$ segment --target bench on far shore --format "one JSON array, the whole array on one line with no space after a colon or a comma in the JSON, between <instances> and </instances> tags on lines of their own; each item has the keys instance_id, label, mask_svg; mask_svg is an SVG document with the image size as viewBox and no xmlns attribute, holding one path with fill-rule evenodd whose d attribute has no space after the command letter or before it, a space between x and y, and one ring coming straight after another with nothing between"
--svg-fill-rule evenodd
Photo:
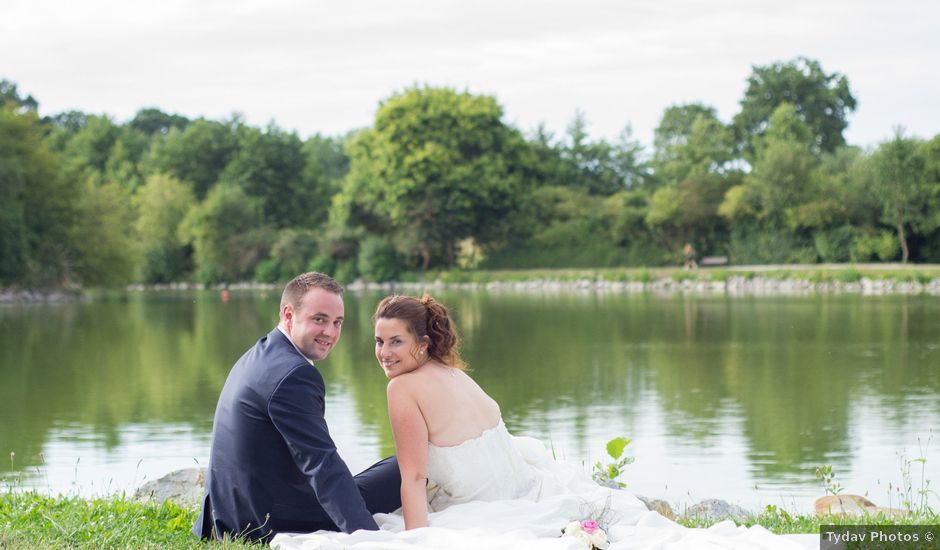
<instances>
[{"instance_id":1,"label":"bench on far shore","mask_svg":"<svg viewBox=\"0 0 940 550\"><path fill-rule=\"evenodd\" d=\"M703 267L716 266L725 266L729 265L729 260L728 256L706 256L701 258L699 265Z\"/></svg>"}]
</instances>

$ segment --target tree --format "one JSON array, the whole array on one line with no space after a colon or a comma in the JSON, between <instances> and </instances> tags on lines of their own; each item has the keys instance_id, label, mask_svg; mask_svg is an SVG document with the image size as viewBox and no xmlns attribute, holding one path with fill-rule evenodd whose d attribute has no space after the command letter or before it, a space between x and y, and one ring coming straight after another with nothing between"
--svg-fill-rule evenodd
<instances>
[{"instance_id":1,"label":"tree","mask_svg":"<svg viewBox=\"0 0 940 550\"><path fill-rule=\"evenodd\" d=\"M320 194L311 186L305 184L303 173L306 160L302 150L302 143L296 134L283 131L271 124L265 131L241 125L238 134L238 150L220 176L220 180L240 186L247 195L260 199L266 221L278 228L284 227L316 225L325 222L324 217L316 218L311 215L312 211L325 212L329 198L324 188Z\"/></svg>"},{"instance_id":2,"label":"tree","mask_svg":"<svg viewBox=\"0 0 940 550\"><path fill-rule=\"evenodd\" d=\"M66 163L66 169L70 176L83 181L91 171L100 176L105 173L108 160L121 131L107 116L88 115L84 118L83 125L65 141L63 153Z\"/></svg>"},{"instance_id":3,"label":"tree","mask_svg":"<svg viewBox=\"0 0 940 550\"><path fill-rule=\"evenodd\" d=\"M896 230L902 253L902 262L906 264L910 257L908 229L914 229L923 232L930 232L940 224L940 215L930 207L936 204L933 187L928 180L927 164L923 147L918 140L904 137L903 130L899 128L896 132L894 139L881 144L873 156L874 170L874 194L878 197L882 211L882 220Z\"/></svg>"},{"instance_id":4,"label":"tree","mask_svg":"<svg viewBox=\"0 0 940 550\"><path fill-rule=\"evenodd\" d=\"M424 87L409 89L388 99L380 105L373 128L362 131L352 139L348 149L351 161L349 173L331 219L342 225L347 221L393 232L407 252L419 254L426 270L434 259L454 266L458 241L473 235L482 245L504 238L513 213L518 210L524 180L519 159L525 152L525 145L520 133L502 123L502 109L492 97L459 93L451 89Z\"/></svg>"},{"instance_id":5,"label":"tree","mask_svg":"<svg viewBox=\"0 0 940 550\"><path fill-rule=\"evenodd\" d=\"M85 181L77 206L80 214L70 228L73 243L76 250L73 267L76 280L85 286L118 286L132 281L138 260L139 244L134 227L134 211L129 190L116 182L110 181L100 184L93 177Z\"/></svg>"},{"instance_id":6,"label":"tree","mask_svg":"<svg viewBox=\"0 0 940 550\"><path fill-rule=\"evenodd\" d=\"M623 129L615 142L611 143L603 139L594 141L589 139L587 131L588 121L582 112L578 111L568 126L565 141L554 146L558 149L558 160L555 170L548 175L547 182L553 185L562 185L583 188L591 194L608 196L619 191L628 190L641 186L649 177L648 168L643 159L643 149L640 143L632 137L632 128L628 125Z\"/></svg>"},{"instance_id":7,"label":"tree","mask_svg":"<svg viewBox=\"0 0 940 550\"><path fill-rule=\"evenodd\" d=\"M150 283L164 283L182 280L183 276L191 267L190 248L179 241L178 232L183 220L195 201L195 196L190 186L169 175L157 174L148 177L145 185L140 188L135 196L135 202L138 213L136 228L143 258L142 273L143 281Z\"/></svg>"},{"instance_id":8,"label":"tree","mask_svg":"<svg viewBox=\"0 0 940 550\"><path fill-rule=\"evenodd\" d=\"M180 180L191 183L197 200L205 197L235 154L238 148L237 129L240 123L237 119L224 123L202 119L197 119L186 126L183 131L172 127L163 138L154 140L147 173L166 173Z\"/></svg>"},{"instance_id":9,"label":"tree","mask_svg":"<svg viewBox=\"0 0 940 550\"><path fill-rule=\"evenodd\" d=\"M657 182L662 185L676 184L690 177L701 178L709 174L720 174L726 172L728 163L734 159L733 133L717 117L713 108L697 104L668 107L655 131L654 142L655 146L654 163Z\"/></svg>"},{"instance_id":10,"label":"tree","mask_svg":"<svg viewBox=\"0 0 940 550\"><path fill-rule=\"evenodd\" d=\"M838 213L838 205L829 204L826 208L817 208L813 201L819 197L817 169L820 159L813 153L814 139L811 130L801 119L793 106L785 103L775 110L763 135L754 142L755 156L752 169L741 184L730 188L725 195L718 212L736 226L732 234L731 247L739 261L816 261L815 253L810 244L809 234L800 234L800 229L808 229L829 223L828 216Z\"/></svg>"},{"instance_id":11,"label":"tree","mask_svg":"<svg viewBox=\"0 0 940 550\"><path fill-rule=\"evenodd\" d=\"M688 144L689 138L692 134L693 124L700 118L709 121L719 122L715 108L698 103L680 105L674 105L667 108L664 112L657 127L654 131L654 157L658 165L675 159L678 151Z\"/></svg>"},{"instance_id":12,"label":"tree","mask_svg":"<svg viewBox=\"0 0 940 550\"><path fill-rule=\"evenodd\" d=\"M105 166L104 176L106 180L117 182L133 193L144 184L143 165L143 159L150 146L149 136L129 126L120 126L117 137L112 147Z\"/></svg>"},{"instance_id":13,"label":"tree","mask_svg":"<svg viewBox=\"0 0 940 550\"><path fill-rule=\"evenodd\" d=\"M774 63L768 66L754 66L743 98L740 103L741 109L734 119L740 147L749 155L754 154L754 141L766 131L771 116L777 107L784 103L793 105L799 117L810 129L814 138L814 151L831 152L845 143L843 132L848 124L846 115L855 110L857 103L849 88L848 78L840 74L824 72L819 62L805 57L800 57L791 61Z\"/></svg>"},{"instance_id":14,"label":"tree","mask_svg":"<svg viewBox=\"0 0 940 550\"><path fill-rule=\"evenodd\" d=\"M303 151L306 161L304 169L304 181L322 181L326 183L325 189L331 194L338 192L342 181L349 171L350 160L345 151L345 144L350 137L340 138L327 137L316 134L304 142ZM321 186L318 182L316 186Z\"/></svg>"},{"instance_id":15,"label":"tree","mask_svg":"<svg viewBox=\"0 0 940 550\"><path fill-rule=\"evenodd\" d=\"M724 245L726 226L724 219L718 215L718 209L728 188L740 178L739 173L728 166L734 157L732 133L717 117L713 108L699 104L674 105L666 109L656 130L654 139L655 151L653 164L658 187L649 198L649 207L644 218L653 235L665 248L675 254L686 243L694 243L698 249L718 252Z\"/></svg>"},{"instance_id":16,"label":"tree","mask_svg":"<svg viewBox=\"0 0 940 550\"><path fill-rule=\"evenodd\" d=\"M17 86L14 82L3 79L0 82L0 108L9 105L13 105L13 109L18 112L31 111L36 112L38 108L38 103L31 94L23 98L18 91Z\"/></svg>"},{"instance_id":17,"label":"tree","mask_svg":"<svg viewBox=\"0 0 940 550\"><path fill-rule=\"evenodd\" d=\"M164 135L174 128L181 131L185 129L189 122L186 117L179 115L165 113L159 109L155 108L145 108L138 111L133 119L129 122L128 126L146 135L159 134Z\"/></svg>"},{"instance_id":18,"label":"tree","mask_svg":"<svg viewBox=\"0 0 940 550\"><path fill-rule=\"evenodd\" d=\"M250 197L237 185L223 183L212 188L204 201L192 207L181 224L179 234L182 242L193 246L198 278L203 283L244 281L252 278L256 264L266 256L275 232L263 226L263 207L261 199Z\"/></svg>"},{"instance_id":19,"label":"tree","mask_svg":"<svg viewBox=\"0 0 940 550\"><path fill-rule=\"evenodd\" d=\"M73 250L69 227L78 217L76 206L79 191L72 181L62 178L60 157L49 149L43 138L45 130L34 111L21 111L17 105L9 104L0 108L0 204L0 285L16 284L29 286L50 287L59 285L68 281Z\"/></svg>"}]
</instances>

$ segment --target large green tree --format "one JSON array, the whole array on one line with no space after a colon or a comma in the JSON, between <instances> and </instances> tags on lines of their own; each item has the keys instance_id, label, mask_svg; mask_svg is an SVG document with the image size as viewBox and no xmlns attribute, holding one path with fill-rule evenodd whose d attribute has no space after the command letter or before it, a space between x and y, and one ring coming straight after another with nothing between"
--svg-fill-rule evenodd
<instances>
[{"instance_id":1,"label":"large green tree","mask_svg":"<svg viewBox=\"0 0 940 550\"><path fill-rule=\"evenodd\" d=\"M163 174L156 174L148 177L145 185L138 190L135 199L138 215L136 221L136 229L139 236L143 261L141 275L143 281L150 283L165 283L183 280L185 275L190 269L191 253L189 247L180 242L178 231L183 220L190 209L195 203L195 196L190 186L171 176Z\"/></svg>"},{"instance_id":2,"label":"large green tree","mask_svg":"<svg viewBox=\"0 0 940 550\"><path fill-rule=\"evenodd\" d=\"M263 205L261 199L248 196L238 185L223 183L212 188L204 200L191 208L180 225L179 234L182 242L193 246L198 279L203 283L249 281L254 274L256 264L268 255L271 241L275 238L275 232L263 225Z\"/></svg>"},{"instance_id":3,"label":"large green tree","mask_svg":"<svg viewBox=\"0 0 940 550\"><path fill-rule=\"evenodd\" d=\"M823 222L815 217L832 215L835 210L819 209L809 204L814 195L816 172L819 160L813 151L814 140L811 128L803 121L792 105L784 103L775 110L764 134L754 142L755 154L753 168L741 184L729 188L718 211L734 225L731 247L738 260L781 262L815 262L815 254L805 233L799 231Z\"/></svg>"},{"instance_id":4,"label":"large green tree","mask_svg":"<svg viewBox=\"0 0 940 550\"><path fill-rule=\"evenodd\" d=\"M167 134L171 129L184 130L189 123L189 119L180 115L166 113L156 108L145 108L138 111L135 116L128 124L129 127L134 129L147 135L158 134Z\"/></svg>"},{"instance_id":5,"label":"large green tree","mask_svg":"<svg viewBox=\"0 0 940 550\"><path fill-rule=\"evenodd\" d=\"M678 254L684 243L693 243L698 250L711 254L723 253L726 230L725 220L718 215L718 209L728 188L740 179L740 173L730 167L734 154L733 134L717 117L714 109L700 104L670 106L664 113L654 135L654 165L657 187L650 197L645 221L659 243L674 256Z\"/></svg>"},{"instance_id":6,"label":"large green tree","mask_svg":"<svg viewBox=\"0 0 940 550\"><path fill-rule=\"evenodd\" d=\"M220 176L220 181L236 184L249 196L258 198L261 202L266 221L278 227L304 226L326 222L322 216L318 219L311 215L312 211L325 212L330 198L324 193L317 193L314 187L306 184L304 177L305 158L301 141L296 134L286 132L271 125L264 130L245 126L239 127L237 151Z\"/></svg>"},{"instance_id":7,"label":"large green tree","mask_svg":"<svg viewBox=\"0 0 940 550\"><path fill-rule=\"evenodd\" d=\"M910 258L909 239L911 230L928 234L940 225L940 217L937 190L930 180L925 146L919 140L905 137L899 128L894 138L881 144L872 157L875 172L873 192L878 199L882 210L882 221L895 229L902 254L902 262L906 263Z\"/></svg>"},{"instance_id":8,"label":"large green tree","mask_svg":"<svg viewBox=\"0 0 940 550\"><path fill-rule=\"evenodd\" d=\"M334 217L342 225L347 221L371 225L374 230L386 229L394 232L405 251L419 255L424 269L434 261L455 265L458 240L472 236L485 244L503 238L519 205L525 182L520 160L527 150L520 134L502 122L503 111L494 98L463 93L447 88L419 87L396 94L381 104L373 127L362 131L352 139L349 148L351 166Z\"/></svg>"},{"instance_id":9,"label":"large green tree","mask_svg":"<svg viewBox=\"0 0 940 550\"><path fill-rule=\"evenodd\" d=\"M240 124L238 120L222 122L199 119L189 123L183 131L173 127L168 130L167 134L153 143L148 169L148 173L166 173L180 180L191 183L196 197L200 199L204 198L234 156L238 148L237 130Z\"/></svg>"},{"instance_id":10,"label":"large green tree","mask_svg":"<svg viewBox=\"0 0 940 550\"><path fill-rule=\"evenodd\" d=\"M800 118L811 129L814 149L818 151L831 152L845 143L843 132L848 124L847 115L855 110L857 102L850 89L847 77L838 73L826 73L818 61L802 57L790 61L774 63L766 66L755 66L747 81L747 89L740 103L741 109L733 120L738 134L739 143L747 154L753 155L755 140L767 130L772 113L783 103L791 104Z\"/></svg>"},{"instance_id":11,"label":"large green tree","mask_svg":"<svg viewBox=\"0 0 940 550\"><path fill-rule=\"evenodd\" d=\"M14 110L23 111L27 110L36 111L38 108L38 103L32 95L28 95L24 97L20 95L17 84L3 78L0 82L0 107L6 106L12 104Z\"/></svg>"},{"instance_id":12,"label":"large green tree","mask_svg":"<svg viewBox=\"0 0 940 550\"><path fill-rule=\"evenodd\" d=\"M649 179L649 171L643 157L643 149L640 143L633 138L632 129L629 125L624 128L616 140L611 142L603 139L592 140L587 133L588 122L584 114L579 110L568 125L564 141L556 145L559 161L552 172L545 171L545 183L582 188L591 194L608 196L617 192L641 187Z\"/></svg>"},{"instance_id":13,"label":"large green tree","mask_svg":"<svg viewBox=\"0 0 940 550\"><path fill-rule=\"evenodd\" d=\"M139 262L139 244L134 225L135 214L130 191L118 182L108 181L99 184L93 176L85 181L77 203L79 215L69 229L76 252L72 267L77 281L86 286L119 286L133 281L135 269Z\"/></svg>"},{"instance_id":14,"label":"large green tree","mask_svg":"<svg viewBox=\"0 0 940 550\"><path fill-rule=\"evenodd\" d=\"M18 103L9 103L0 108L0 284L7 285L15 284L27 286L56 286L69 281L71 263L74 258L70 227L79 217L76 205L80 193L74 182L62 178L60 157L50 150L43 139L46 130L33 110L22 111Z\"/></svg>"}]
</instances>

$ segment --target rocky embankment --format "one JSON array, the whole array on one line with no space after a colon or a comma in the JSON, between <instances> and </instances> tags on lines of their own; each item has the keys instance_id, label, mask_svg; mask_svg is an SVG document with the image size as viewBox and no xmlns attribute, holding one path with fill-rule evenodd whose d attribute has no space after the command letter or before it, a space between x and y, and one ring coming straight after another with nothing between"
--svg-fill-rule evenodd
<instances>
[{"instance_id":1,"label":"rocky embankment","mask_svg":"<svg viewBox=\"0 0 940 550\"><path fill-rule=\"evenodd\" d=\"M446 283L439 281L420 283L368 283L360 280L346 286L351 290L416 291L451 288L482 289L489 291L546 292L586 291L666 294L680 293L720 294L753 296L760 295L799 295L848 293L865 295L916 294L940 295L940 278L936 278L927 283L864 278L854 282L827 281L817 282L807 279L781 279L758 277L731 276L719 281L690 279L678 280L670 278L656 279L648 282L632 281L612 281L585 279L563 281L547 279L512 282L464 283Z\"/></svg>"},{"instance_id":2,"label":"rocky embankment","mask_svg":"<svg viewBox=\"0 0 940 550\"><path fill-rule=\"evenodd\" d=\"M70 303L82 300L82 292L73 290L62 290L46 291L15 289L0 289L0 304L35 303Z\"/></svg>"}]
</instances>

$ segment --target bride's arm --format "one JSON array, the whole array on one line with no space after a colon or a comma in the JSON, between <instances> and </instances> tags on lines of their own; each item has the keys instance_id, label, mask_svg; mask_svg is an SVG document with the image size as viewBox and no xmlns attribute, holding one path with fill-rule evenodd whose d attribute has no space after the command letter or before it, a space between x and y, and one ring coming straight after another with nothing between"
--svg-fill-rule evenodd
<instances>
[{"instance_id":1,"label":"bride's arm","mask_svg":"<svg viewBox=\"0 0 940 550\"><path fill-rule=\"evenodd\" d=\"M407 379L395 378L390 381L387 387L387 393L389 416L395 440L396 450L402 480L401 487L401 499L406 529L428 526L428 519L426 486L427 479L428 428Z\"/></svg>"}]
</instances>

